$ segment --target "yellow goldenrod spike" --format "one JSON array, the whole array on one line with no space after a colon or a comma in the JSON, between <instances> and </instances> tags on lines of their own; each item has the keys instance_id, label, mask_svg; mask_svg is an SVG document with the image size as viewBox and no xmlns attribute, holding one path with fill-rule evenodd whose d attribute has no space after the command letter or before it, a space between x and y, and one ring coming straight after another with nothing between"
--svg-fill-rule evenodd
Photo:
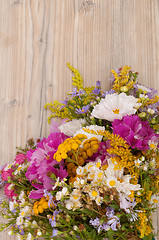
<instances>
[{"instance_id":1,"label":"yellow goldenrod spike","mask_svg":"<svg viewBox=\"0 0 159 240\"><path fill-rule=\"evenodd\" d=\"M83 89L83 79L78 70L71 66L70 63L67 63L68 68L73 72L75 76L73 77L72 78L72 85L78 88L78 90L81 89Z\"/></svg>"}]
</instances>

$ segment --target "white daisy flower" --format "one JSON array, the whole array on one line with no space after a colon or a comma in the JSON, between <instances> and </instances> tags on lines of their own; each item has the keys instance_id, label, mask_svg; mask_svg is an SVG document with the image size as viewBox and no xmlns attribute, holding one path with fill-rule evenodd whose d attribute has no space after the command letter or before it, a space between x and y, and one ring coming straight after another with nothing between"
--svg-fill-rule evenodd
<instances>
[{"instance_id":1,"label":"white daisy flower","mask_svg":"<svg viewBox=\"0 0 159 240\"><path fill-rule=\"evenodd\" d=\"M30 232L27 236L26 240L33 240L33 237L31 233Z\"/></svg>"},{"instance_id":2,"label":"white daisy flower","mask_svg":"<svg viewBox=\"0 0 159 240\"><path fill-rule=\"evenodd\" d=\"M19 215L23 217L24 217L31 212L31 208L28 206L24 206L26 207L22 208Z\"/></svg>"},{"instance_id":3,"label":"white daisy flower","mask_svg":"<svg viewBox=\"0 0 159 240\"><path fill-rule=\"evenodd\" d=\"M150 141L149 139L148 144L151 150L152 148L155 152L156 148L157 150L158 142L151 140Z\"/></svg>"},{"instance_id":4,"label":"white daisy flower","mask_svg":"<svg viewBox=\"0 0 159 240\"><path fill-rule=\"evenodd\" d=\"M8 235L11 236L13 235L13 231L11 229L9 232L8 230Z\"/></svg>"},{"instance_id":5,"label":"white daisy flower","mask_svg":"<svg viewBox=\"0 0 159 240\"><path fill-rule=\"evenodd\" d=\"M107 186L110 188L116 187L117 181L117 179L116 178L112 176L113 177L108 177L107 180Z\"/></svg>"},{"instance_id":6,"label":"white daisy flower","mask_svg":"<svg viewBox=\"0 0 159 240\"><path fill-rule=\"evenodd\" d=\"M73 209L74 203L69 200L66 200L65 203L67 205L65 205L68 210L69 210Z\"/></svg>"},{"instance_id":7,"label":"white daisy flower","mask_svg":"<svg viewBox=\"0 0 159 240\"><path fill-rule=\"evenodd\" d=\"M19 174L22 170L24 170L26 166L24 165L19 165L19 166L14 173L14 175L15 175Z\"/></svg>"},{"instance_id":8,"label":"white daisy flower","mask_svg":"<svg viewBox=\"0 0 159 240\"><path fill-rule=\"evenodd\" d=\"M136 191L141 190L141 188L140 184L135 184L137 185L132 184L127 181L124 182L124 181L120 183L119 180L117 186L117 191L120 192L125 193L125 195L129 196L131 193L131 191Z\"/></svg>"},{"instance_id":9,"label":"white daisy flower","mask_svg":"<svg viewBox=\"0 0 159 240\"><path fill-rule=\"evenodd\" d=\"M89 195L92 200L94 200L99 197L99 191L96 189L92 189L89 191Z\"/></svg>"},{"instance_id":10,"label":"white daisy flower","mask_svg":"<svg viewBox=\"0 0 159 240\"><path fill-rule=\"evenodd\" d=\"M40 236L42 235L42 231L41 233L40 229L37 230L37 235Z\"/></svg>"},{"instance_id":11,"label":"white daisy flower","mask_svg":"<svg viewBox=\"0 0 159 240\"><path fill-rule=\"evenodd\" d=\"M10 201L9 203L9 207L10 211L13 211L18 205L18 203L14 200L15 201Z\"/></svg>"},{"instance_id":12,"label":"white daisy flower","mask_svg":"<svg viewBox=\"0 0 159 240\"><path fill-rule=\"evenodd\" d=\"M121 120L124 116L134 114L136 113L136 109L134 108L138 108L142 105L136 102L138 102L138 99L132 96L128 96L124 93L123 92L119 94L115 93L106 95L105 99L102 99L99 104L97 104L94 108L92 112L92 116L101 119L105 119L109 121L113 121L115 119L119 119Z\"/></svg>"},{"instance_id":13,"label":"white daisy flower","mask_svg":"<svg viewBox=\"0 0 159 240\"><path fill-rule=\"evenodd\" d=\"M63 195L62 191L58 191L56 194L56 200L62 200L60 199L64 196Z\"/></svg>"},{"instance_id":14,"label":"white daisy flower","mask_svg":"<svg viewBox=\"0 0 159 240\"><path fill-rule=\"evenodd\" d=\"M77 175L81 175L80 176L84 174L84 168L80 166L76 169L76 171Z\"/></svg>"},{"instance_id":15,"label":"white daisy flower","mask_svg":"<svg viewBox=\"0 0 159 240\"><path fill-rule=\"evenodd\" d=\"M99 140L98 141L102 142L101 141L103 137L103 136L95 134L88 133L85 131L83 130L85 129L94 130L95 132L100 131L105 131L105 127L103 125L103 127L95 125L92 125L88 126L77 131L74 135L75 136L78 134L83 134L87 136L87 140L93 137L95 137Z\"/></svg>"},{"instance_id":16,"label":"white daisy flower","mask_svg":"<svg viewBox=\"0 0 159 240\"><path fill-rule=\"evenodd\" d=\"M16 223L18 226L19 226L23 224L23 216L19 216L18 218L17 216Z\"/></svg>"},{"instance_id":17,"label":"white daisy flower","mask_svg":"<svg viewBox=\"0 0 159 240\"><path fill-rule=\"evenodd\" d=\"M62 192L63 196L70 194L69 193L68 188L67 187L63 187Z\"/></svg>"},{"instance_id":18,"label":"white daisy flower","mask_svg":"<svg viewBox=\"0 0 159 240\"><path fill-rule=\"evenodd\" d=\"M97 205L101 205L103 201L103 197L98 196L95 200L95 201Z\"/></svg>"},{"instance_id":19,"label":"white daisy flower","mask_svg":"<svg viewBox=\"0 0 159 240\"><path fill-rule=\"evenodd\" d=\"M19 200L20 200L24 199L25 194L24 191L21 191L19 196Z\"/></svg>"},{"instance_id":20,"label":"white daisy flower","mask_svg":"<svg viewBox=\"0 0 159 240\"><path fill-rule=\"evenodd\" d=\"M155 113L155 110L151 108L149 108L148 107L147 112L152 115Z\"/></svg>"},{"instance_id":21,"label":"white daisy flower","mask_svg":"<svg viewBox=\"0 0 159 240\"><path fill-rule=\"evenodd\" d=\"M141 165L142 161L140 159L136 159L138 160L135 160L135 166L139 168Z\"/></svg>"},{"instance_id":22,"label":"white daisy flower","mask_svg":"<svg viewBox=\"0 0 159 240\"><path fill-rule=\"evenodd\" d=\"M151 89L148 88L142 85L138 84L137 85L138 89L142 90L144 93L151 92Z\"/></svg>"},{"instance_id":23,"label":"white daisy flower","mask_svg":"<svg viewBox=\"0 0 159 240\"><path fill-rule=\"evenodd\" d=\"M151 198L151 202L150 200L151 204L154 204L155 207L158 207L159 205L159 196L155 194L153 194Z\"/></svg>"},{"instance_id":24,"label":"white daisy flower","mask_svg":"<svg viewBox=\"0 0 159 240\"><path fill-rule=\"evenodd\" d=\"M82 124L85 122L84 119L73 119L73 120L60 125L59 128L61 132L68 136L72 137L76 132L82 128Z\"/></svg>"},{"instance_id":25,"label":"white daisy flower","mask_svg":"<svg viewBox=\"0 0 159 240\"><path fill-rule=\"evenodd\" d=\"M26 227L30 227L28 226L32 223L30 221L26 219L24 223L25 228Z\"/></svg>"},{"instance_id":26,"label":"white daisy flower","mask_svg":"<svg viewBox=\"0 0 159 240\"><path fill-rule=\"evenodd\" d=\"M81 195L81 191L78 189L74 189L71 194L70 196L70 200L73 202L75 202L79 201Z\"/></svg>"},{"instance_id":27,"label":"white daisy flower","mask_svg":"<svg viewBox=\"0 0 159 240\"><path fill-rule=\"evenodd\" d=\"M15 161L13 163L9 164L6 165L4 169L4 171L6 171L10 169L12 169L10 168L14 165Z\"/></svg>"}]
</instances>

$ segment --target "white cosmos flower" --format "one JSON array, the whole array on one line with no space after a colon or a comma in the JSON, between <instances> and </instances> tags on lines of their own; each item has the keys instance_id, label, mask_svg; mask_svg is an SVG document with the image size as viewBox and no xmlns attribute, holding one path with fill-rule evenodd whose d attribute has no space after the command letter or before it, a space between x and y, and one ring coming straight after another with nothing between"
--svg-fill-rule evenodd
<instances>
[{"instance_id":1,"label":"white cosmos flower","mask_svg":"<svg viewBox=\"0 0 159 240\"><path fill-rule=\"evenodd\" d=\"M134 108L138 108L142 105L136 102L138 102L138 99L132 96L128 96L124 93L123 92L119 94L115 93L106 95L105 99L102 99L99 104L97 104L94 108L92 112L92 116L101 119L105 119L109 121L113 121L115 119L119 119L121 120L124 116L134 114L136 113L136 109Z\"/></svg>"},{"instance_id":2,"label":"white cosmos flower","mask_svg":"<svg viewBox=\"0 0 159 240\"><path fill-rule=\"evenodd\" d=\"M100 131L105 131L105 127L104 126L100 127L102 126L93 125L89 125L91 126L87 126L86 128L83 128L77 131L74 135L75 136L78 134L83 134L87 136L87 140L93 137L96 137L101 143L101 141L103 137L103 136L95 134L88 133L85 131L83 130L85 129L94 130L95 132Z\"/></svg>"},{"instance_id":3,"label":"white cosmos flower","mask_svg":"<svg viewBox=\"0 0 159 240\"><path fill-rule=\"evenodd\" d=\"M73 120L60 125L59 127L60 131L66 135L71 137L72 136L79 130L82 128L82 124L84 123L84 119L73 119Z\"/></svg>"}]
</instances>

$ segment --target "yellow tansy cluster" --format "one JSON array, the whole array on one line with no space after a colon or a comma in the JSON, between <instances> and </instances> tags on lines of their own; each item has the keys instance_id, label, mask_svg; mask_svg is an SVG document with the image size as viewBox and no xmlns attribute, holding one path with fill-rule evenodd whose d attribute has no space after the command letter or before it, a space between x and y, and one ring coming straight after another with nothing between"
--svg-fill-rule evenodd
<instances>
[{"instance_id":1,"label":"yellow tansy cluster","mask_svg":"<svg viewBox=\"0 0 159 240\"><path fill-rule=\"evenodd\" d=\"M126 92L132 88L135 82L134 80L130 80L129 73L129 72L131 68L132 67L127 66L123 66L123 67L124 68L120 69L120 73L118 74L115 70L111 70L111 72L114 76L115 79L114 84L112 89L116 91L117 92Z\"/></svg>"},{"instance_id":2,"label":"yellow tansy cluster","mask_svg":"<svg viewBox=\"0 0 159 240\"><path fill-rule=\"evenodd\" d=\"M138 223L136 226L138 230L139 230L141 234L140 238L142 238L146 235L147 237L152 231L151 227L148 225L148 221L147 217L145 213L145 210L142 211L138 213L138 220L139 218Z\"/></svg>"},{"instance_id":3,"label":"yellow tansy cluster","mask_svg":"<svg viewBox=\"0 0 159 240\"><path fill-rule=\"evenodd\" d=\"M43 197L39 200L41 201L37 201L34 203L33 210L34 214L37 215L40 213L44 213L42 212L49 207L48 204L48 202L46 198L44 197Z\"/></svg>"},{"instance_id":4,"label":"yellow tansy cluster","mask_svg":"<svg viewBox=\"0 0 159 240\"><path fill-rule=\"evenodd\" d=\"M88 156L89 157L90 157L98 150L99 146L99 142L97 138L95 137L91 137L93 138L84 141L83 146L83 147L86 152Z\"/></svg>"},{"instance_id":5,"label":"yellow tansy cluster","mask_svg":"<svg viewBox=\"0 0 159 240\"><path fill-rule=\"evenodd\" d=\"M70 181L73 182L75 177L76 177L76 170L78 166L83 166L86 160L90 157L96 152L99 147L99 142L97 138L93 137L92 138L84 141L83 146L84 147L79 147L79 149L72 151L74 152L70 151L68 154L68 161L66 158L65 163L65 164L67 168L68 176L71 178ZM73 162L70 162L71 161Z\"/></svg>"},{"instance_id":6,"label":"yellow tansy cluster","mask_svg":"<svg viewBox=\"0 0 159 240\"><path fill-rule=\"evenodd\" d=\"M75 137L66 139L63 143L60 144L57 151L54 155L53 158L58 162L59 162L63 159L65 159L69 156L68 155L67 153L72 150L77 150L82 143L83 140L87 138L87 136L83 134L77 134Z\"/></svg>"}]
</instances>

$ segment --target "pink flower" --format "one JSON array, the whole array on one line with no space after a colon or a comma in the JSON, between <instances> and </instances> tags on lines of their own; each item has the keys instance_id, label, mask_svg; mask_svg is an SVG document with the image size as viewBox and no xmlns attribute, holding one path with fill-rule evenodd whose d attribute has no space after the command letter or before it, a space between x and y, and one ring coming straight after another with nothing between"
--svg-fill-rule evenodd
<instances>
[{"instance_id":1,"label":"pink flower","mask_svg":"<svg viewBox=\"0 0 159 240\"><path fill-rule=\"evenodd\" d=\"M12 178L12 175L13 169L11 169L11 168L6 171L4 170L5 166L2 171L1 177L3 181L7 181L9 176L10 177Z\"/></svg>"},{"instance_id":2,"label":"pink flower","mask_svg":"<svg viewBox=\"0 0 159 240\"><path fill-rule=\"evenodd\" d=\"M30 195L30 198L34 198L37 199L41 197L45 189L47 190L51 190L53 186L54 181L50 178L51 174L53 174L61 179L67 177L67 171L63 168L64 162L62 161L59 163L55 160L53 158L54 153L58 150L58 146L68 137L62 133L56 132L50 134L47 139L44 138L37 146L36 150L31 150L27 152L27 157L30 162L30 166L28 168L26 173L26 177L28 178L32 185L37 190L33 190ZM33 184L32 181L36 182L36 184Z\"/></svg>"},{"instance_id":3,"label":"pink flower","mask_svg":"<svg viewBox=\"0 0 159 240\"><path fill-rule=\"evenodd\" d=\"M17 153L15 160L15 164L19 164L19 165L24 163L24 162L26 159L26 155L23 153L19 153L18 155Z\"/></svg>"},{"instance_id":4,"label":"pink flower","mask_svg":"<svg viewBox=\"0 0 159 240\"><path fill-rule=\"evenodd\" d=\"M14 190L7 189L9 188L11 184L7 183L8 184L5 184L4 188L4 192L7 197L9 198L13 198L13 196L17 196L17 195L14 191Z\"/></svg>"}]
</instances>

